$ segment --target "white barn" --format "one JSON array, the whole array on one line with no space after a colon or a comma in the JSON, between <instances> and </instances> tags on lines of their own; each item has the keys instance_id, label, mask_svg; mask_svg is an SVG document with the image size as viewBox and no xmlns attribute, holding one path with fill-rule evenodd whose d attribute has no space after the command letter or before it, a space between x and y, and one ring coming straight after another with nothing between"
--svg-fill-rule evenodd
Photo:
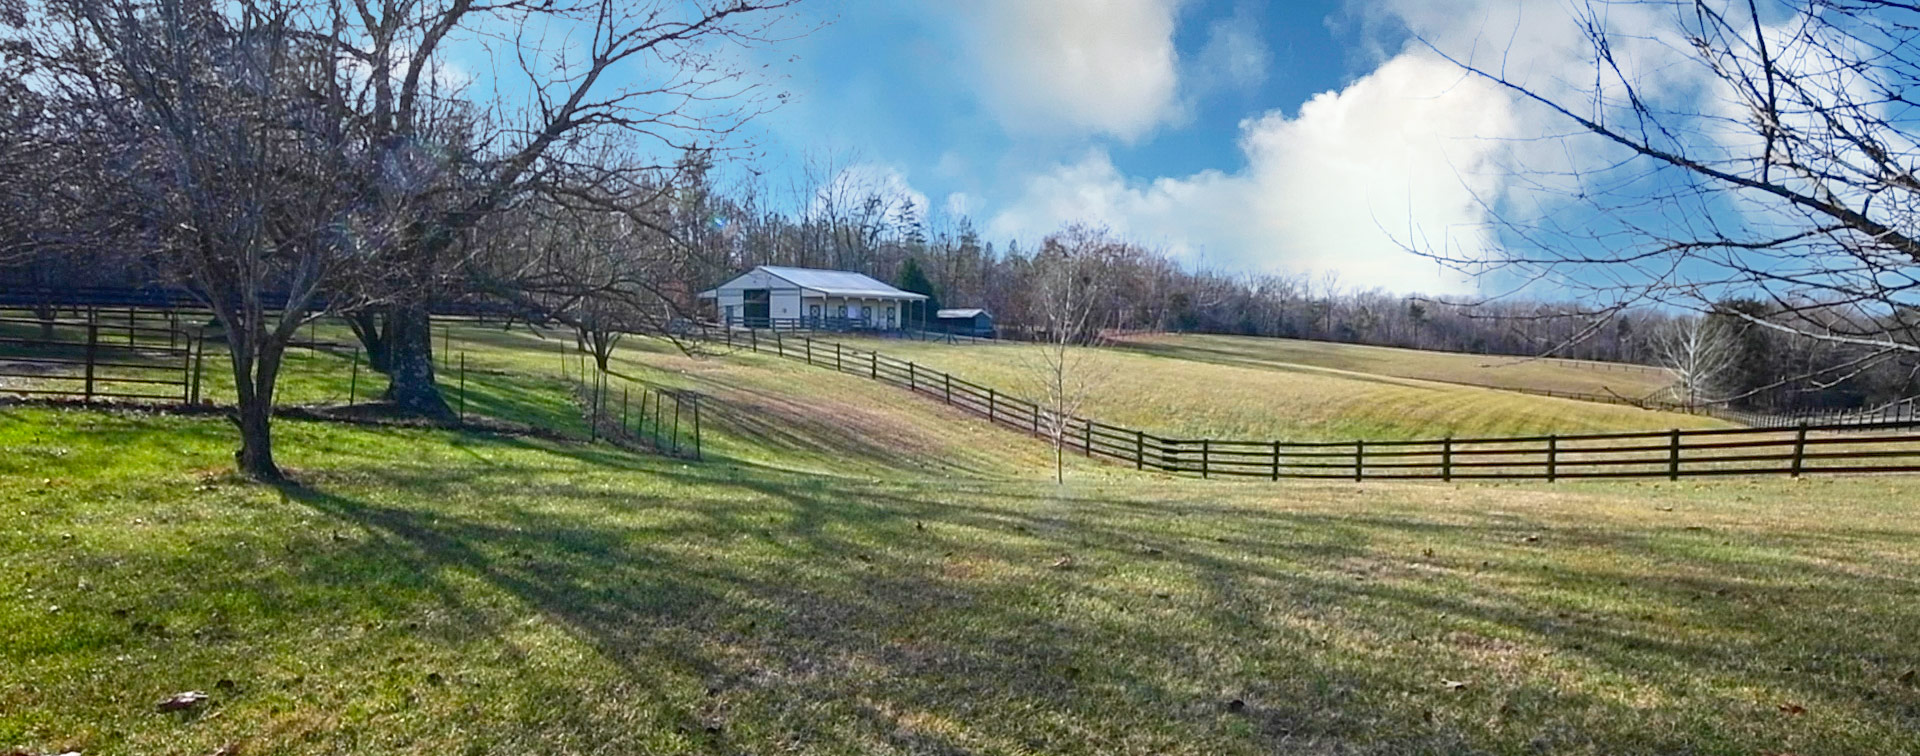
<instances>
[{"instance_id":1,"label":"white barn","mask_svg":"<svg viewBox=\"0 0 1920 756\"><path fill-rule=\"evenodd\" d=\"M701 300L713 300L715 317L724 324L757 327L787 327L789 323L814 328L832 328L897 330L913 323L925 323L928 314L923 312L926 296L898 289L868 276L854 272L761 265L713 289L698 293Z\"/></svg>"}]
</instances>

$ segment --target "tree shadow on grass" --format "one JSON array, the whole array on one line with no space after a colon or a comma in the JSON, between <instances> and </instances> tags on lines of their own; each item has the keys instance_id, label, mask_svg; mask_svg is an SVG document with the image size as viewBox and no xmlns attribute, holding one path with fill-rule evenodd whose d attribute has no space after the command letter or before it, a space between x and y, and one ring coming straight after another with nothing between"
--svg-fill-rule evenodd
<instances>
[{"instance_id":1,"label":"tree shadow on grass","mask_svg":"<svg viewBox=\"0 0 1920 756\"><path fill-rule=\"evenodd\" d=\"M991 482L924 488L632 458L602 460L620 474L652 475L663 485L648 494L611 490L592 481L528 481L542 472L509 465L456 475L389 473L382 486L457 505L396 506L312 489L288 489L295 500L377 535L364 558L402 557L422 574L470 573L556 621L635 677L711 689L752 732L720 728L715 747L763 750L788 739L830 750L888 749L913 752L1298 750L1336 752L1712 751L1779 741L1815 753L1820 741L1796 738L1767 701L1716 716L1685 707L1647 710L1635 695L1724 698L1745 685L1767 686L1875 724L1862 748L1888 724L1915 721L1887 682L1781 670L1851 656L1912 663L1912 647L1856 637L1850 612L1781 613L1811 598L1806 587L1781 583L1777 565L1703 564L1720 574L1650 575L1621 564L1691 563L1657 532L1608 533L1542 524L1458 524L1372 514L1339 515L1067 491L1037 496ZM1515 538L1517 527L1561 548L1614 555L1602 566L1552 566L1554 557ZM1898 590L1901 581L1866 582L1806 562L1809 580L1867 591ZM1882 621L1912 621L1912 609L1880 608ZM684 712L684 727L711 727L712 715ZM592 465L597 451L554 450ZM1077 560L1068 570L1047 566L1063 554ZM1447 690L1441 680L1465 678L1468 690ZM495 495L532 485L539 496ZM512 620L475 612L481 626ZM1438 555L1406 550L1435 543Z\"/></svg>"}]
</instances>

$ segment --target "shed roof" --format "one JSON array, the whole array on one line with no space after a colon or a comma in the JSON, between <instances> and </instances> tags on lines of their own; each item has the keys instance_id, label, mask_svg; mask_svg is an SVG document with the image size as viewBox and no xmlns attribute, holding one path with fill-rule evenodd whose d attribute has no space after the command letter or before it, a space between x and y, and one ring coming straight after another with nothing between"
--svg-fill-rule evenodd
<instances>
[{"instance_id":1,"label":"shed roof","mask_svg":"<svg viewBox=\"0 0 1920 756\"><path fill-rule=\"evenodd\" d=\"M868 276L857 272L763 265L756 268L800 288L832 296L881 298L886 299L922 300L927 299L925 295L904 291ZM704 297L711 297L719 290L740 279L736 278L700 295Z\"/></svg>"},{"instance_id":2,"label":"shed roof","mask_svg":"<svg viewBox=\"0 0 1920 756\"><path fill-rule=\"evenodd\" d=\"M986 310L978 308L956 308L954 309L941 309L936 312L936 318L972 318L980 315L987 314Z\"/></svg>"}]
</instances>

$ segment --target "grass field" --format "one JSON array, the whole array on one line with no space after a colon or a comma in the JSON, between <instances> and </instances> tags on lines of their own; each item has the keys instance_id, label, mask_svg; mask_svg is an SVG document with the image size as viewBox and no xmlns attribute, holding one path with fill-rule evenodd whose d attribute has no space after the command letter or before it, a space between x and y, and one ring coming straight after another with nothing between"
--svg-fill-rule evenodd
<instances>
[{"instance_id":1,"label":"grass field","mask_svg":"<svg viewBox=\"0 0 1920 756\"><path fill-rule=\"evenodd\" d=\"M1103 348L1086 350L1088 371L1098 377L1098 390L1083 413L1099 420L1172 437L1197 438L1315 440L1394 439L1594 432L1726 426L1724 422L1706 417L1539 396L1346 369L1293 366L1273 360L1232 360L1201 354L1192 346L1183 349ZM854 339L847 342L1027 397L1045 395L1032 370L1037 346L1010 342L952 345L895 340ZM1435 363L1448 364L1465 355L1414 353ZM1400 372L1417 372L1419 368L1407 364ZM1549 373L1559 369L1540 366L1536 372Z\"/></svg>"},{"instance_id":2,"label":"grass field","mask_svg":"<svg viewBox=\"0 0 1920 756\"><path fill-rule=\"evenodd\" d=\"M1043 444L864 380L762 355L696 360L639 340L615 360L619 383L701 389L715 406L705 464L540 438L282 421L279 456L300 485L273 489L230 478L232 431L220 418L0 407L0 619L0 746L28 753L278 754L363 753L1492 753L1919 754L1920 526L1911 515L1920 477L1538 486L1222 483L1136 474L1113 466L1080 464L1056 487ZM573 411L558 344L521 331L455 330L488 415L543 425ZM310 396L333 391L323 363L308 363L291 380ZM160 699L193 689L212 698L189 712L156 712Z\"/></svg>"},{"instance_id":3,"label":"grass field","mask_svg":"<svg viewBox=\"0 0 1920 756\"><path fill-rule=\"evenodd\" d=\"M1118 346L1178 359L1297 372L1316 369L1534 391L1671 399L1664 391L1673 381L1664 371L1646 366L1578 360L1480 355L1289 339L1197 334L1146 334L1123 337L1116 342Z\"/></svg>"}]
</instances>

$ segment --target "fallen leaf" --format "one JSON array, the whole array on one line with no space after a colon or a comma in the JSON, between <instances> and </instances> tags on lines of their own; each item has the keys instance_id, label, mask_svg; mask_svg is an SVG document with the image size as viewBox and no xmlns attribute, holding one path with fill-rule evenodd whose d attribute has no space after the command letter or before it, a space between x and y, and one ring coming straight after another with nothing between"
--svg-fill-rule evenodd
<instances>
[{"instance_id":1,"label":"fallen leaf","mask_svg":"<svg viewBox=\"0 0 1920 756\"><path fill-rule=\"evenodd\" d=\"M229 743L212 752L209 756L238 756L240 749L238 743Z\"/></svg>"},{"instance_id":2,"label":"fallen leaf","mask_svg":"<svg viewBox=\"0 0 1920 756\"><path fill-rule=\"evenodd\" d=\"M1895 679L1902 684L1911 687L1915 684L1917 673L1915 669L1909 669Z\"/></svg>"},{"instance_id":3,"label":"fallen leaf","mask_svg":"<svg viewBox=\"0 0 1920 756\"><path fill-rule=\"evenodd\" d=\"M1052 564L1052 568L1064 570L1073 567L1074 561L1070 555L1061 557Z\"/></svg>"},{"instance_id":4,"label":"fallen leaf","mask_svg":"<svg viewBox=\"0 0 1920 756\"><path fill-rule=\"evenodd\" d=\"M1235 713L1240 713L1244 711L1246 706L1245 702L1239 699L1235 699L1228 702L1227 707L1228 711Z\"/></svg>"},{"instance_id":5,"label":"fallen leaf","mask_svg":"<svg viewBox=\"0 0 1920 756\"><path fill-rule=\"evenodd\" d=\"M200 691L188 691L177 694L162 701L157 705L157 709L162 712L169 712L187 710L195 707L209 699L208 695Z\"/></svg>"},{"instance_id":6,"label":"fallen leaf","mask_svg":"<svg viewBox=\"0 0 1920 756\"><path fill-rule=\"evenodd\" d=\"M1465 690L1469 684L1463 681L1447 680L1442 680L1442 686L1447 689L1456 691Z\"/></svg>"},{"instance_id":7,"label":"fallen leaf","mask_svg":"<svg viewBox=\"0 0 1920 756\"><path fill-rule=\"evenodd\" d=\"M1798 704L1789 702L1790 703L1783 703L1778 706L1779 711L1790 716L1796 716L1805 714L1807 710L1802 706Z\"/></svg>"}]
</instances>

